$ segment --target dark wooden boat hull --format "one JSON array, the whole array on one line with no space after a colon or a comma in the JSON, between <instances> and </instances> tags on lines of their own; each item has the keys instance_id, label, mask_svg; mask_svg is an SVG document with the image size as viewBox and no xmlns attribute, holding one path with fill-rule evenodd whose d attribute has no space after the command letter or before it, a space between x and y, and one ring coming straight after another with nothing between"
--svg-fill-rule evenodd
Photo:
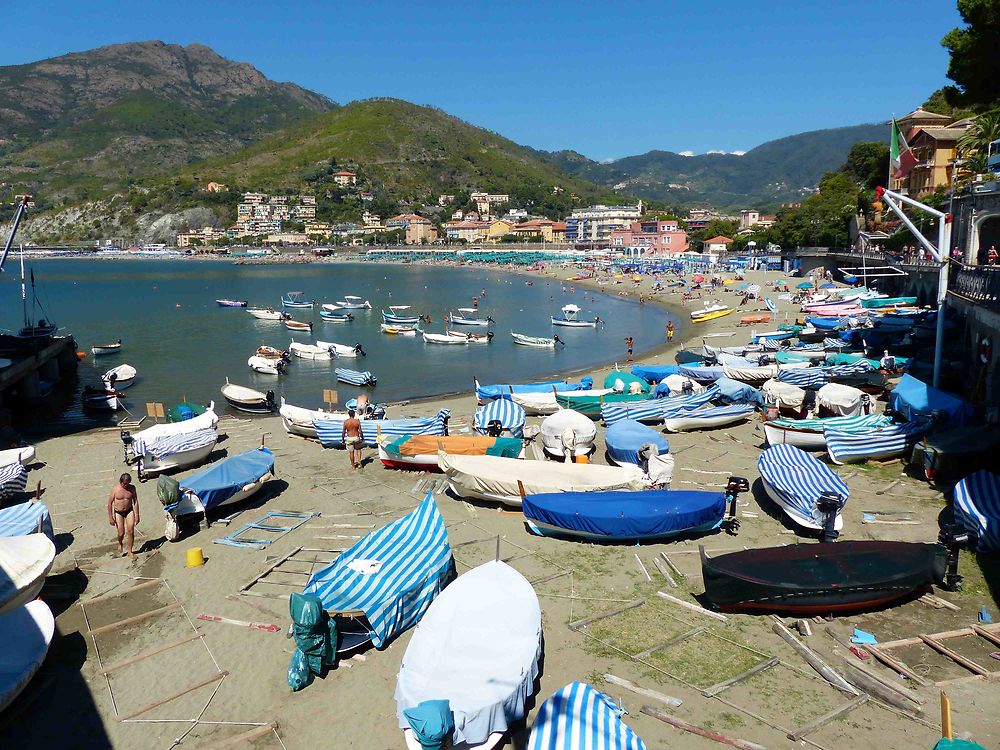
<instances>
[{"instance_id":1,"label":"dark wooden boat hull","mask_svg":"<svg viewBox=\"0 0 1000 750\"><path fill-rule=\"evenodd\" d=\"M713 558L701 556L706 599L712 606L722 611L735 612L783 613L809 615L853 612L874 609L911 595L943 580L947 567L948 552L943 545L886 541L848 541L834 543L802 544L742 551Z\"/></svg>"}]
</instances>

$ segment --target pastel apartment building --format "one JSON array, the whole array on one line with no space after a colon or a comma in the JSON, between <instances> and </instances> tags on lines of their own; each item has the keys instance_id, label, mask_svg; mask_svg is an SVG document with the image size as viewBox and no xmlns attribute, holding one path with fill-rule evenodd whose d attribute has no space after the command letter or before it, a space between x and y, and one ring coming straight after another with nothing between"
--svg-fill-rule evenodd
<instances>
[{"instance_id":1,"label":"pastel apartment building","mask_svg":"<svg viewBox=\"0 0 1000 750\"><path fill-rule=\"evenodd\" d=\"M473 192L470 196L470 200L481 214L489 214L493 206L509 203L510 199L508 194L492 194L484 192Z\"/></svg>"},{"instance_id":2,"label":"pastel apartment building","mask_svg":"<svg viewBox=\"0 0 1000 750\"><path fill-rule=\"evenodd\" d=\"M356 173L349 171L339 171L333 174L334 181L338 186L345 187L353 186L357 184L357 177Z\"/></svg>"},{"instance_id":3,"label":"pastel apartment building","mask_svg":"<svg viewBox=\"0 0 1000 750\"><path fill-rule=\"evenodd\" d=\"M415 214L405 214L392 217L385 222L386 230L404 230L404 240L406 244L424 244L433 242L437 240L437 231L430 220Z\"/></svg>"},{"instance_id":4,"label":"pastel apartment building","mask_svg":"<svg viewBox=\"0 0 1000 750\"><path fill-rule=\"evenodd\" d=\"M514 226L511 233L525 239L540 236L543 242L563 242L566 237L566 222L559 222L544 218L539 218L519 223Z\"/></svg>"},{"instance_id":5,"label":"pastel apartment building","mask_svg":"<svg viewBox=\"0 0 1000 750\"><path fill-rule=\"evenodd\" d=\"M642 201L635 206L607 206L602 204L574 210L566 220L566 241L573 243L610 243L612 230L629 228L633 222L638 221L642 215Z\"/></svg>"},{"instance_id":6,"label":"pastel apartment building","mask_svg":"<svg viewBox=\"0 0 1000 750\"><path fill-rule=\"evenodd\" d=\"M176 242L177 248L187 248L195 246L202 246L207 245L213 242L227 238L227 231L210 227L204 227L199 230L191 230L177 234Z\"/></svg>"},{"instance_id":7,"label":"pastel apartment building","mask_svg":"<svg viewBox=\"0 0 1000 750\"><path fill-rule=\"evenodd\" d=\"M761 214L758 210L750 209L743 209L740 213L739 227L741 231L751 230L755 228L767 228L773 225L776 220L776 215L771 215Z\"/></svg>"},{"instance_id":8,"label":"pastel apartment building","mask_svg":"<svg viewBox=\"0 0 1000 750\"><path fill-rule=\"evenodd\" d=\"M918 199L943 188L948 189L952 182L955 161L958 157L958 142L973 122L974 118L957 119L918 108L897 121L899 127L917 160L916 164L904 178L892 178L892 189Z\"/></svg>"},{"instance_id":9,"label":"pastel apartment building","mask_svg":"<svg viewBox=\"0 0 1000 750\"><path fill-rule=\"evenodd\" d=\"M316 217L316 199L314 195L269 195L265 193L245 193L241 201L237 206L237 221L233 229L244 235L261 235L281 232L283 221L313 222Z\"/></svg>"},{"instance_id":10,"label":"pastel apartment building","mask_svg":"<svg viewBox=\"0 0 1000 750\"><path fill-rule=\"evenodd\" d=\"M612 248L625 250L629 255L654 256L662 256L682 253L688 250L688 239L687 232L680 228L677 220L649 220L632 222L628 228L612 230L610 244Z\"/></svg>"}]
</instances>

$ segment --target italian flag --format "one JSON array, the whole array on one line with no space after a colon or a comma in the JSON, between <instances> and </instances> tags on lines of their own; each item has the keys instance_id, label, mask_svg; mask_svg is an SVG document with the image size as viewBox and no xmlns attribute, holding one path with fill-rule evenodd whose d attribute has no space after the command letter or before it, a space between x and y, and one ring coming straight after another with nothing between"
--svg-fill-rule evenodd
<instances>
[{"instance_id":1,"label":"italian flag","mask_svg":"<svg viewBox=\"0 0 1000 750\"><path fill-rule=\"evenodd\" d=\"M890 160L892 177L898 179L904 178L916 164L917 160L894 119L893 119L890 147Z\"/></svg>"}]
</instances>

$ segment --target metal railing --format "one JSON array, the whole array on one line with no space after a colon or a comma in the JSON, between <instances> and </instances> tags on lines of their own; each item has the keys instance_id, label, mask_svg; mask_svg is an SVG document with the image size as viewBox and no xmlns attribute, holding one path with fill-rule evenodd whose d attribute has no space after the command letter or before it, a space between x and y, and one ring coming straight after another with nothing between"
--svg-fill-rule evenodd
<instances>
[{"instance_id":1,"label":"metal railing","mask_svg":"<svg viewBox=\"0 0 1000 750\"><path fill-rule=\"evenodd\" d=\"M952 261L950 265L949 292L965 300L990 307L1000 307L1000 266L970 266L957 261Z\"/></svg>"}]
</instances>

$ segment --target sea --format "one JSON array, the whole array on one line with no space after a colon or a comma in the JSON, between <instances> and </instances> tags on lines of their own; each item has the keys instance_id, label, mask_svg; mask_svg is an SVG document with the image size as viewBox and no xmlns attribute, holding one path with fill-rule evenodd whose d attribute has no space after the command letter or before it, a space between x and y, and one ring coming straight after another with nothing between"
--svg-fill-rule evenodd
<instances>
[{"instance_id":1,"label":"sea","mask_svg":"<svg viewBox=\"0 0 1000 750\"><path fill-rule=\"evenodd\" d=\"M472 390L474 377L484 384L542 380L616 361L625 364L625 336L635 337L635 355L663 343L666 322L673 319L680 332L685 324L660 307L615 295L624 285L605 295L557 281L474 268L362 263L239 265L226 261L167 260L41 259L25 264L34 270L38 306L34 317L47 317L61 325L60 334L72 334L86 357L79 368L79 385L99 384L102 373L125 362L139 371L135 384L126 391L126 410L144 416L147 403L214 402L219 413L230 411L219 391L226 381L273 393L296 405L315 409L323 405L324 389L336 389L340 405L358 394L360 389L335 381L334 367L372 371L379 383L368 393L373 402L389 403ZM445 332L444 315L456 307L471 307L476 297L481 316L492 316L494 337L489 345L447 346L425 343L421 337L390 336L380 332L381 309L394 305L409 305L413 313L430 315L427 332ZM362 347L366 357L315 362L294 357L283 376L254 374L246 362L260 344L286 349L291 341L313 342L317 339ZM279 322L258 321L241 308L219 307L217 298L247 300L251 307L279 307L282 294L295 290L316 301L315 308L289 310L295 319L314 322L313 335L290 332ZM23 322L18 264L10 262L0 280L0 328L17 329ZM369 299L373 309L354 311L355 320L347 324L322 321L320 303L339 301L346 294ZM605 322L596 328L554 327L549 319L568 303L579 305L583 320L599 316ZM510 331L536 336L558 335L566 344L551 350L515 346ZM90 347L120 339L124 345L117 355L92 357ZM78 395L64 414L65 419L82 419ZM482 332L481 328L459 326L455 329Z\"/></svg>"}]
</instances>

